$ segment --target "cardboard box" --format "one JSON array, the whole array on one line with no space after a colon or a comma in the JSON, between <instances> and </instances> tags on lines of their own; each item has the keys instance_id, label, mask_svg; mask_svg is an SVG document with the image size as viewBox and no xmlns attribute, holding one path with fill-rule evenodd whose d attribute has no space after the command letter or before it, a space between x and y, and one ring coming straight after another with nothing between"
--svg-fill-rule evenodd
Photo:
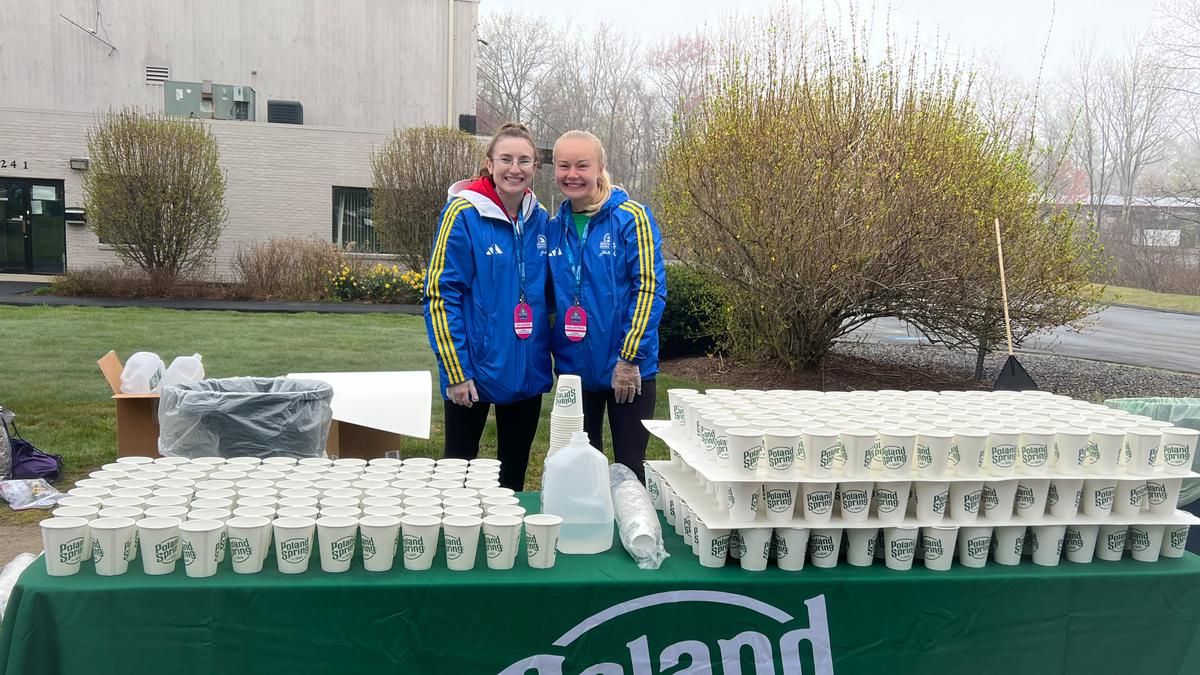
<instances>
[{"instance_id":1,"label":"cardboard box","mask_svg":"<svg viewBox=\"0 0 1200 675\"><path fill-rule=\"evenodd\" d=\"M432 383L429 371L409 372L289 374L292 379L315 379L327 382L335 389L331 405L333 413L326 449L327 455L369 459L383 456L390 451L401 451L402 436L429 438ZM117 456L159 456L158 394L125 394L120 392L123 363L115 352L111 351L97 362L116 400Z\"/></svg>"}]
</instances>

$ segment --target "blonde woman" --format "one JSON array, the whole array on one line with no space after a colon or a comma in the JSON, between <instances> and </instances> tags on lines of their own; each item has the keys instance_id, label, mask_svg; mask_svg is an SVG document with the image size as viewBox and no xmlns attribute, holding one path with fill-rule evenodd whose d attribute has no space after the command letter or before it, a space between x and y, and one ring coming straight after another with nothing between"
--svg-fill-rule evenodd
<instances>
[{"instance_id":1,"label":"blonde woman","mask_svg":"<svg viewBox=\"0 0 1200 675\"><path fill-rule=\"evenodd\" d=\"M552 241L550 267L557 318L550 340L557 374L578 374L583 382L585 427L593 446L603 450L603 419L607 410L615 460L628 466L644 482L643 462L649 435L641 420L653 418L655 399L655 378L658 371L658 326L666 302L666 278L661 249L661 234L649 208L631 199L623 189L613 185L606 168L606 151L598 138L587 131L570 131L560 137L554 147L555 180L565 199L550 227Z\"/></svg>"}]
</instances>

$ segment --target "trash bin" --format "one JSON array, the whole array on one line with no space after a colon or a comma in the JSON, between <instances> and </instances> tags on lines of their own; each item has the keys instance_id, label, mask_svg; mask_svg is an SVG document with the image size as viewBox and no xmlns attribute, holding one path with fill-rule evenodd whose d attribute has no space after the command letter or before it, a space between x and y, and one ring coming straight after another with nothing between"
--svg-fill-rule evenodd
<instances>
[{"instance_id":1,"label":"trash bin","mask_svg":"<svg viewBox=\"0 0 1200 675\"><path fill-rule=\"evenodd\" d=\"M331 418L332 387L324 381L242 377L204 380L199 382L169 386L162 393L159 410L160 435L159 450L161 455L188 457L214 456L227 457L250 456L254 457L287 456L300 458L324 456Z\"/></svg>"},{"instance_id":2,"label":"trash bin","mask_svg":"<svg viewBox=\"0 0 1200 675\"><path fill-rule=\"evenodd\" d=\"M1169 422L1176 426L1200 430L1200 398L1183 398L1148 397L1144 398L1126 398L1105 400L1104 404L1108 407ZM1179 507L1200 516L1200 479L1190 479L1183 480L1179 500ZM1200 528L1193 528L1189 535L1187 550L1200 555ZM1200 469L1200 451L1193 455L1193 471Z\"/></svg>"}]
</instances>

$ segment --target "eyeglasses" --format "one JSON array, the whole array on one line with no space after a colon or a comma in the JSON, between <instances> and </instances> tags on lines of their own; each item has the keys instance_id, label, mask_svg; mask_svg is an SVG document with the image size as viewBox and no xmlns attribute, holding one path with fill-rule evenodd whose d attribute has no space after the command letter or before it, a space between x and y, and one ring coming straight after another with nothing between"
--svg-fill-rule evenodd
<instances>
[{"instance_id":1,"label":"eyeglasses","mask_svg":"<svg viewBox=\"0 0 1200 675\"><path fill-rule=\"evenodd\" d=\"M526 169L532 167L534 162L532 158L524 157L517 159L507 156L502 156L493 160L493 161L503 167L511 167L514 163L522 169Z\"/></svg>"}]
</instances>

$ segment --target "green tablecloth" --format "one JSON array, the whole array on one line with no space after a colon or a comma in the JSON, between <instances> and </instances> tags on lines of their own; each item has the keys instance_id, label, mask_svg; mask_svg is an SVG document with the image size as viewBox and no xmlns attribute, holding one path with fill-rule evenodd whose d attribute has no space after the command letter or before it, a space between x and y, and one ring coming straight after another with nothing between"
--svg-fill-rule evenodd
<instances>
[{"instance_id":1,"label":"green tablecloth","mask_svg":"<svg viewBox=\"0 0 1200 675\"><path fill-rule=\"evenodd\" d=\"M235 575L227 566L211 579L188 579L182 571L163 577L144 577L137 562L123 577L99 578L87 567L75 577L47 578L40 558L25 572L14 591L0 636L0 672L6 675L176 673L497 673L681 673L1023 673L1200 673L1200 558L1193 556L1148 565L1131 561L1040 568L1027 562L1015 567L894 572L881 566L750 573L733 566L715 570L700 567L674 534L667 537L671 558L657 571L641 571L617 544L611 552L594 556L561 556L554 570L528 570L522 556L514 570L448 571L439 555L433 571L368 574L357 560L349 574L323 574L315 560L308 574L288 577L271 567L259 575ZM814 657L832 653L833 664L813 665ZM536 497L523 495L528 508Z\"/></svg>"}]
</instances>

